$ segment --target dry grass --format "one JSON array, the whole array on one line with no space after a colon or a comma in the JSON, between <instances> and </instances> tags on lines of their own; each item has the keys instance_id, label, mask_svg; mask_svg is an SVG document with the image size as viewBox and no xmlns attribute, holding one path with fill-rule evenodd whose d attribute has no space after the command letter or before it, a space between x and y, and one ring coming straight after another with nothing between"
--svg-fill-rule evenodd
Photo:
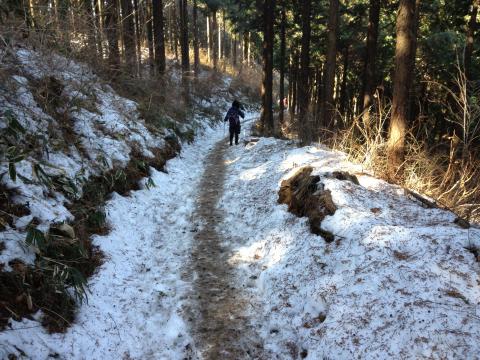
<instances>
[{"instance_id":1,"label":"dry grass","mask_svg":"<svg viewBox=\"0 0 480 360\"><path fill-rule=\"evenodd\" d=\"M240 92L244 94L253 102L259 102L260 98L261 71L258 67L254 67L242 66L238 71L233 80L231 84L231 90L235 92Z\"/></svg>"},{"instance_id":2,"label":"dry grass","mask_svg":"<svg viewBox=\"0 0 480 360\"><path fill-rule=\"evenodd\" d=\"M463 136L459 137L454 134L442 147L449 148L448 152L439 150L440 146L433 150L425 143L416 139L412 134L407 134L407 142L405 158L401 174L396 178L396 183L410 189L433 198L438 206L453 210L456 214L470 221L480 221L480 161L477 150L474 145L478 138L477 127L472 125L480 122L478 109L472 109L464 105L461 101L471 101L463 97L458 97L458 107L447 109L452 121L461 129L469 129L475 132L467 134L467 130L463 131ZM350 128L338 134L331 144L335 149L345 152L352 161L362 164L366 168L372 170L377 176L388 180L386 151L387 137L386 131L390 113L390 103L377 103L378 112L371 115L370 125L364 123L358 116Z\"/></svg>"}]
</instances>

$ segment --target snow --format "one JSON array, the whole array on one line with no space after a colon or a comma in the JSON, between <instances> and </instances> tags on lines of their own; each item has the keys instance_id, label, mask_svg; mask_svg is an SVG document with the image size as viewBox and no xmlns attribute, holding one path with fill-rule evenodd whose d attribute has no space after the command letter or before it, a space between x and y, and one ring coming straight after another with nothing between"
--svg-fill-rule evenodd
<instances>
[{"instance_id":1,"label":"snow","mask_svg":"<svg viewBox=\"0 0 480 360\"><path fill-rule=\"evenodd\" d=\"M152 148L163 148L165 142L162 136L169 135L168 131L155 135L149 132L137 112L135 103L116 94L110 86L103 85L87 66L72 61L55 54L44 54L28 49L18 49L15 55L18 61L14 73L0 90L0 115L4 115L2 110L10 110L27 132L27 136L37 139L41 145L16 165L17 174L34 182L24 181L21 177L12 182L8 175L2 177L3 184L16 192L14 200L19 203L27 203L31 214L30 221L34 217L40 221L39 229L47 231L50 223L71 220L73 217L66 206L69 202L62 193L53 191L37 181L33 168L33 164L40 164L49 175L64 175L73 181L79 190L90 176L98 174L115 166L125 166L130 159L130 153L134 147L148 157L153 157ZM34 97L35 85L34 80L38 81L46 77L55 77L63 87L62 95L65 109L61 109L71 121L71 125L63 123L42 110ZM0 262L5 264L5 269L10 271L9 260L16 258L31 264L35 258L19 239L25 237L24 232L27 218L16 219L15 229L0 233L0 242L6 243L6 248L0 255ZM7 173L8 164L5 162L0 165L0 174ZM88 111L79 99L89 103L89 108L95 108L96 112ZM69 143L67 135L78 140L78 144ZM7 127L6 121L2 121L1 128Z\"/></svg>"},{"instance_id":2,"label":"snow","mask_svg":"<svg viewBox=\"0 0 480 360\"><path fill-rule=\"evenodd\" d=\"M66 334L49 335L33 321L11 322L12 329L0 333L0 359L10 352L16 353L14 346L21 348L29 357L44 358L53 353L61 354L61 358L76 359L104 359L129 358L182 359L186 346L192 342L181 313L191 284L182 280L183 267L188 262L192 238L191 219L197 189L203 170L203 161L211 145L223 134L207 129L194 145L185 145L180 156L168 162L167 167L168 174L153 170L152 178L156 186L148 190L135 191L128 197L114 195L107 205L108 222L112 230L107 236L95 236L94 241L106 255L106 260L91 281L88 304L82 306L75 322Z\"/></svg>"},{"instance_id":3,"label":"snow","mask_svg":"<svg viewBox=\"0 0 480 360\"><path fill-rule=\"evenodd\" d=\"M480 245L480 231L476 226L466 230L453 224L455 216L448 211L424 208L400 188L374 178L357 165L349 163L344 154L331 151L319 145L300 148L292 141L263 138L257 142L229 148L225 162L227 171L223 195L218 205L225 215L217 227L231 253L229 264L236 268L236 283L248 296L250 305L245 314L262 340L266 358L290 359L401 358L465 359L476 358L480 350L480 265L466 247ZM167 163L166 172L151 170L155 187L132 192L127 198L114 193L106 206L110 234L92 239L106 255L104 263L89 281L89 302L81 305L76 320L65 334L49 334L38 324L39 312L34 320L10 321L10 327L0 333L0 359L11 353L28 358L44 359L53 356L63 359L172 359L197 358L193 336L187 320L195 276L188 272L196 226L202 226L193 216L206 157L216 143L224 137L223 126L213 129L207 126L191 145L184 144L181 154ZM72 179L91 176L116 164L127 164L134 143L148 157L153 147L161 147L164 140L148 131L139 119L135 103L119 96L108 86L102 85L87 67L54 55L46 62L33 51L22 49L17 52L24 76L14 75L16 101L0 91L0 105L10 108L30 133L39 133L50 140L43 155L51 173L64 173ZM305 165L312 166L323 187L331 192L337 211L322 222L322 227L335 235L335 242L329 243L311 233L306 218L298 218L277 202L280 183ZM72 218L66 207L67 200L58 192L49 197L42 184L26 184L19 178L15 183L4 176L4 185L17 191L16 201L29 201L31 215L16 219L16 228L0 232L0 240L7 248L0 253L0 264L17 257L31 264L35 256L24 244L24 229L34 216L41 220L40 229L46 230L50 222ZM94 112L81 107L70 110L75 133L80 139L86 154L73 144L60 148L53 146L48 127L59 130L60 124L38 107L29 86L30 78L40 79L53 73L65 84L64 95L68 98L91 99L88 94L95 93ZM29 157L17 165L18 174L33 179L32 165L37 159ZM335 179L330 174L340 169L357 175L360 185ZM217 99L214 106L226 106ZM207 121L195 115L197 123ZM224 78L226 87L232 79Z\"/></svg>"},{"instance_id":4,"label":"snow","mask_svg":"<svg viewBox=\"0 0 480 360\"><path fill-rule=\"evenodd\" d=\"M296 358L303 350L308 359L382 358L473 358L480 349L477 339L480 335L480 307L479 264L465 247L480 240L479 228L463 229L453 224L454 215L446 211L424 209L418 203L404 195L403 190L362 173L360 168L347 162L344 155L318 147L295 148L294 144L275 139L261 139L258 143L232 149L227 160L228 172L226 190L221 205L227 215L222 226L225 238L237 237L230 262L239 268L239 280L255 302L255 311L249 314L263 340L266 351L271 358ZM322 227L335 234L336 242L328 244L320 237L310 233L306 218L298 218L288 212L286 205L277 205L279 183L304 165L313 166L315 175L320 175L323 186L330 191L338 210L322 222ZM358 174L360 186L328 177L336 169ZM257 283L250 284L252 276Z\"/></svg>"},{"instance_id":5,"label":"snow","mask_svg":"<svg viewBox=\"0 0 480 360\"><path fill-rule=\"evenodd\" d=\"M417 358L470 358L479 350L479 265L464 247L480 237L478 228L462 229L453 224L454 214L438 209L425 209L404 194L401 189L359 172L358 166L348 163L343 155L318 147L297 148L293 142L263 138L257 143L228 149L226 190L218 206L225 212L224 223L218 225L219 230L230 243L232 254L229 262L237 268L238 282L251 297L252 308L246 311L262 339L268 358L287 359L305 355L307 359L381 358L390 357ZM33 320L11 321L12 329L0 334L0 354L14 352L16 345L30 357L43 358L56 352L61 358L82 359L146 358L159 359L179 359L196 356L185 310L192 287L185 266L190 260L194 223L192 216L206 156L223 134L221 129L208 129L191 145L186 145L180 156L168 162L167 173L153 171L156 187L134 192L129 197L113 196L107 207L111 234L95 237L94 242L106 253L106 261L91 280L89 302L81 306L77 319L66 334L49 335ZM330 191L338 210L323 221L322 226L335 234L337 240L329 245L320 237L310 233L306 219L296 217L288 212L286 206L277 204L279 184L303 165L313 166L324 187ZM346 170L358 175L360 185L328 177L334 170Z\"/></svg>"}]
</instances>

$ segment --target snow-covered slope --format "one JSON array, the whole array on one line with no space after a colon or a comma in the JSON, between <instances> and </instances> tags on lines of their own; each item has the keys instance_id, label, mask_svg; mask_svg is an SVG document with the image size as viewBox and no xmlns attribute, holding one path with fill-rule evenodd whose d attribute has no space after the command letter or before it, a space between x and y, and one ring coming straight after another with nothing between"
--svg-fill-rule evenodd
<instances>
[{"instance_id":1,"label":"snow-covered slope","mask_svg":"<svg viewBox=\"0 0 480 360\"><path fill-rule=\"evenodd\" d=\"M120 168L128 164L133 147L146 157L153 157L152 149L164 147L164 138L168 133L152 134L139 118L135 103L116 94L111 87L101 82L89 68L56 55L47 55L20 48L15 54L5 55L4 71L12 71L0 89L0 128L4 129L9 126L9 117L16 119L26 131L19 139L20 151L26 151L26 158L15 165L17 177L14 182L8 175L8 162L0 162L0 174L4 173L2 180L5 187L16 192L14 201L18 203L28 203L30 214L22 218L15 219L15 227L0 233L0 239L7 247L0 254L0 263L5 264L5 270L9 270L8 261L15 257L32 264L34 252L25 251L23 229L34 217L40 222L39 229L46 231L50 223L74 219L65 206L69 201L63 192L49 189L38 177L33 165L40 165L49 176L62 176L76 185L80 197L83 184L93 175L99 175L115 166ZM32 151L29 144L36 144ZM43 108L40 107L39 101L43 101Z\"/></svg>"},{"instance_id":2,"label":"snow-covered slope","mask_svg":"<svg viewBox=\"0 0 480 360\"><path fill-rule=\"evenodd\" d=\"M262 335L268 358L293 359L304 357L311 359L380 359L391 358L470 359L478 358L480 347L480 267L473 254L464 248L480 244L479 228L463 229L453 224L454 215L446 211L425 209L420 204L404 195L403 190L364 174L358 176L360 185L332 178L328 175L335 170L361 172L360 168L348 163L342 155L317 147L298 148L284 141L262 138L257 144L234 148L229 154L227 183L221 205L227 214L223 228L225 238L237 239L232 244L236 248L230 262L239 268L239 281L251 294L253 307L249 316ZM287 178L304 165L313 166L313 175L320 175L323 186L330 191L338 211L323 221L322 227L335 235L336 240L328 245L321 237L311 234L306 218L298 218L287 211L287 206L277 204L281 180Z\"/></svg>"},{"instance_id":3,"label":"snow-covered slope","mask_svg":"<svg viewBox=\"0 0 480 360\"><path fill-rule=\"evenodd\" d=\"M34 321L11 322L13 328L0 333L0 359L11 353L19 354L17 348L26 353L25 358L45 359L55 354L62 359L182 359L189 355L191 341L182 311L190 285L182 280L183 266L188 262L193 235L191 231L192 215L196 193L204 165L203 161L211 146L223 133L208 130L192 145L185 145L180 156L169 161L166 168L169 174L153 170L152 178L157 187L133 192L129 197L114 196L107 205L108 221L112 230L108 236L96 236L94 242L106 254L106 260L90 283L89 303L81 306L77 319L65 334L49 334Z\"/></svg>"},{"instance_id":4,"label":"snow-covered slope","mask_svg":"<svg viewBox=\"0 0 480 360\"><path fill-rule=\"evenodd\" d=\"M30 215L14 218L14 225L0 233L0 241L5 247L0 253L0 264L4 264L4 270L10 271L9 260L16 258L28 263L33 263L34 255L33 251L25 251L23 230L34 217L40 230L46 231L51 223L72 220L72 215L66 205L72 201L61 188L47 187L34 167L39 166L50 177L59 177L75 186L76 198L81 197L83 185L93 176L99 176L112 169L123 169L136 153L136 157L154 158L156 151L165 147L167 137L176 137L172 129L148 126L142 118L135 102L120 96L87 66L53 53L46 53L24 48L6 51L0 50L0 75L3 83L0 87L0 131L7 129L13 118L27 131L19 134L17 151L25 155L25 159L15 164L17 175L15 182L9 177L9 164L4 157L0 163L1 185L15 193L14 203L27 204ZM194 112L186 125L177 123L177 128L187 131L211 125L217 119L205 118ZM228 94L225 88L218 96L201 102L196 108L217 110L226 107L225 98ZM220 84L227 88L231 79L224 77L225 84Z\"/></svg>"}]
</instances>

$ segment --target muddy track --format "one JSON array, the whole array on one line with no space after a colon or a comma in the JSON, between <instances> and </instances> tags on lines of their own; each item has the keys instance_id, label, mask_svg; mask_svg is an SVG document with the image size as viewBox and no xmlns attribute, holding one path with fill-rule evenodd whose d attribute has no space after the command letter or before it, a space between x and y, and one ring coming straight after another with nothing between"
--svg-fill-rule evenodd
<instances>
[{"instance_id":1,"label":"muddy track","mask_svg":"<svg viewBox=\"0 0 480 360\"><path fill-rule=\"evenodd\" d=\"M226 168L224 157L228 148L224 139L216 144L206 159L206 166L200 186L194 216L195 222L199 224L199 229L194 238L192 261L190 268L194 274L194 289L192 297L192 309L190 309L195 347L202 359L261 359L261 345L247 318L244 314L248 305L248 300L236 282L234 270L229 264L230 250L225 244L217 229L223 222L223 212L217 209L217 204L223 193Z\"/></svg>"}]
</instances>

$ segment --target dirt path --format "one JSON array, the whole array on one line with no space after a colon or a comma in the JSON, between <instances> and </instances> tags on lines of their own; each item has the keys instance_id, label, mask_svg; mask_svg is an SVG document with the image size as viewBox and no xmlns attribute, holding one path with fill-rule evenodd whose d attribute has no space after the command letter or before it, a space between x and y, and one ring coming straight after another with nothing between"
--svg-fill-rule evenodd
<instances>
[{"instance_id":1,"label":"dirt path","mask_svg":"<svg viewBox=\"0 0 480 360\"><path fill-rule=\"evenodd\" d=\"M261 345L247 318L244 314L248 302L242 293L240 286L235 280L234 269L228 264L228 260L231 255L229 249L217 231L217 226L222 225L223 213L217 209L217 204L223 193L226 167L224 160L225 153L228 148L224 139L216 144L206 159L206 166L200 186L194 218L200 228L195 237L194 250L192 256L191 270L195 273L192 315L192 327L197 349L203 359L261 359Z\"/></svg>"}]
</instances>

